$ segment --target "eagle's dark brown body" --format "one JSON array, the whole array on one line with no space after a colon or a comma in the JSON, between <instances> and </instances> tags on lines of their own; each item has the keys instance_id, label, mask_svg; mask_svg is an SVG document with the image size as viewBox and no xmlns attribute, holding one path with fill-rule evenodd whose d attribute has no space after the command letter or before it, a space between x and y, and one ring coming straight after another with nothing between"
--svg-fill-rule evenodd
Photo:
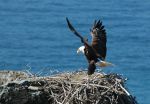
<instances>
[{"instance_id":1,"label":"eagle's dark brown body","mask_svg":"<svg viewBox=\"0 0 150 104\"><path fill-rule=\"evenodd\" d=\"M95 63L99 61L96 54L95 54L94 50L92 46L87 46L85 43L85 49L84 50L86 58L89 64L88 67L88 75L90 75L94 73L96 68Z\"/></svg>"},{"instance_id":2,"label":"eagle's dark brown body","mask_svg":"<svg viewBox=\"0 0 150 104\"><path fill-rule=\"evenodd\" d=\"M85 55L89 63L90 63L91 60L94 60L96 63L98 60L96 53L95 55L94 49L90 46L85 45L85 50L84 48Z\"/></svg>"},{"instance_id":3,"label":"eagle's dark brown body","mask_svg":"<svg viewBox=\"0 0 150 104\"><path fill-rule=\"evenodd\" d=\"M107 52L106 43L107 42L106 33L104 27L102 24L102 23L99 19L98 23L97 21L95 21L93 26L91 30L92 40L92 44L90 45L87 41L86 39L85 39L76 31L67 18L66 18L68 25L71 31L75 33L74 34L80 38L82 43L84 43L85 49L84 48L85 55L87 59L89 64L88 69L88 75L90 75L94 73L96 68L96 67L95 63L99 61L99 59L104 61L106 56L106 50Z\"/></svg>"}]
</instances>

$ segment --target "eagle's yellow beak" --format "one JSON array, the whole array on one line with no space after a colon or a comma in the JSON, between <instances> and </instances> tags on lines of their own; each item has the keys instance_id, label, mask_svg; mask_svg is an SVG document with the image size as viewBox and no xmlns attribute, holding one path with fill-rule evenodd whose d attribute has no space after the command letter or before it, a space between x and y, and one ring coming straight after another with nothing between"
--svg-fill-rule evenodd
<instances>
[{"instance_id":1,"label":"eagle's yellow beak","mask_svg":"<svg viewBox=\"0 0 150 104\"><path fill-rule=\"evenodd\" d=\"M116 66L114 64L104 61L99 61L101 62L97 62L96 65L101 67L114 66Z\"/></svg>"}]
</instances>

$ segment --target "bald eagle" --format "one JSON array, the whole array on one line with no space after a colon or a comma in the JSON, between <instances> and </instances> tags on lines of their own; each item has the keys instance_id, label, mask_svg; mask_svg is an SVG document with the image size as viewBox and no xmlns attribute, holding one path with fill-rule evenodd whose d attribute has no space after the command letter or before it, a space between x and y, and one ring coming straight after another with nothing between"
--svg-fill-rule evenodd
<instances>
[{"instance_id":1,"label":"bald eagle","mask_svg":"<svg viewBox=\"0 0 150 104\"><path fill-rule=\"evenodd\" d=\"M96 21L96 19L93 26L90 30L92 38L92 42L90 45L87 40L88 39L83 38L75 29L71 24L69 20L68 19L67 17L66 19L67 23L70 30L77 36L81 39L81 42L85 45L78 48L77 53L83 52L82 53L85 55L89 65L88 66L88 75L92 75L95 71L96 67L96 65L102 67L108 66L113 64L110 63L105 61L107 49L106 45L107 39L106 32L103 25L102 26L102 22L100 20Z\"/></svg>"}]
</instances>

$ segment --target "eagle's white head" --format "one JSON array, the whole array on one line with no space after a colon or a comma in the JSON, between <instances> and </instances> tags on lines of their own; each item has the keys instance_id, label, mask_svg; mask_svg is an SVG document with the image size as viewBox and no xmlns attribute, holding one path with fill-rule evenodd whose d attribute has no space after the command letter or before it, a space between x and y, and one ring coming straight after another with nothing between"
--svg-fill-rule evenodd
<instances>
[{"instance_id":1,"label":"eagle's white head","mask_svg":"<svg viewBox=\"0 0 150 104\"><path fill-rule=\"evenodd\" d=\"M77 50L77 54L81 53L85 54L84 50L85 48L85 46L80 46Z\"/></svg>"}]
</instances>

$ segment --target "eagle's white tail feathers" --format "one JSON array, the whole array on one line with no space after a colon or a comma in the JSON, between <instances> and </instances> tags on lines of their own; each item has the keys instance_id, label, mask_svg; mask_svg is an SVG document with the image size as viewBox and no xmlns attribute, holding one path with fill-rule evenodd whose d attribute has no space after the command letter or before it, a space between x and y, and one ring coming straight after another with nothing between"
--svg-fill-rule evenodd
<instances>
[{"instance_id":1,"label":"eagle's white tail feathers","mask_svg":"<svg viewBox=\"0 0 150 104\"><path fill-rule=\"evenodd\" d=\"M109 62L104 61L100 61L95 64L100 67L101 67L114 66L115 66L115 65Z\"/></svg>"}]
</instances>

